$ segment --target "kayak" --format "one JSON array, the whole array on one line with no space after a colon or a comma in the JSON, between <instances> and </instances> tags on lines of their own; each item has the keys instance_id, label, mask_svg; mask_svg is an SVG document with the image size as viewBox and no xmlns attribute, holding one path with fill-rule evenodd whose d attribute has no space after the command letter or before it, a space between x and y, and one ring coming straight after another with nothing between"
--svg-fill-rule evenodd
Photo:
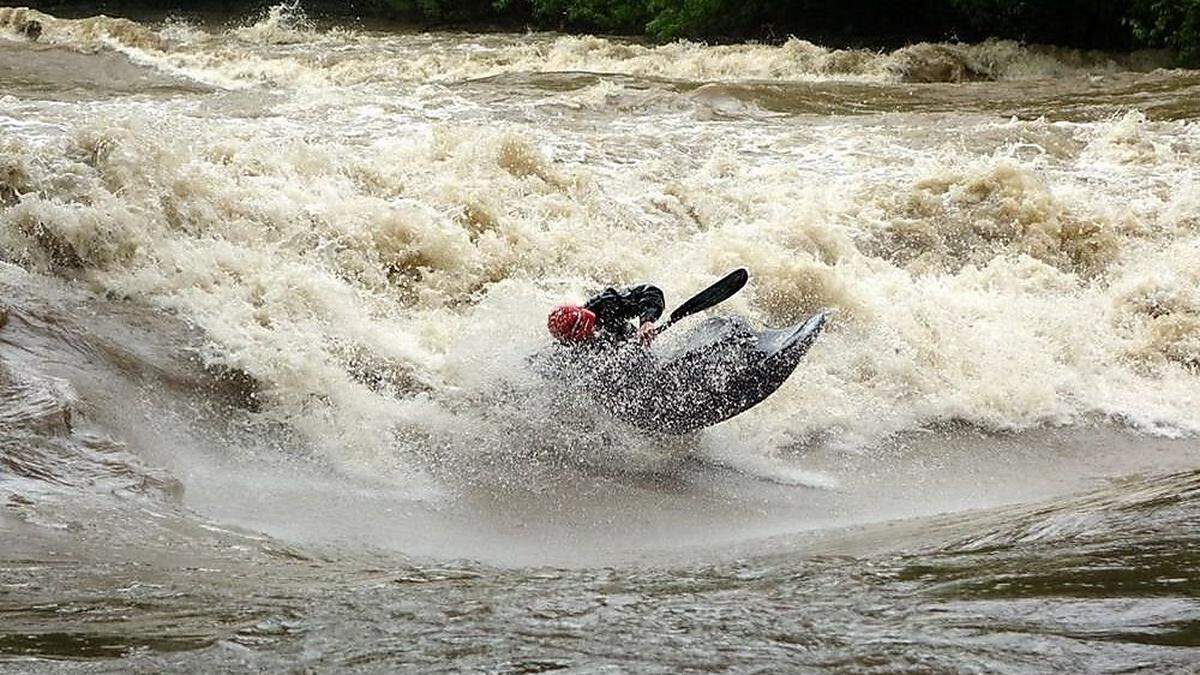
<instances>
[{"instance_id":1,"label":"kayak","mask_svg":"<svg viewBox=\"0 0 1200 675\"><path fill-rule=\"evenodd\" d=\"M707 427L741 414L769 397L790 377L823 328L829 313L821 311L800 324L782 329L755 330L742 317L714 317L703 321L675 341L660 340L651 350L632 343L604 350L555 347L534 357L537 371L593 401L610 414L649 432L684 434Z\"/></svg>"}]
</instances>

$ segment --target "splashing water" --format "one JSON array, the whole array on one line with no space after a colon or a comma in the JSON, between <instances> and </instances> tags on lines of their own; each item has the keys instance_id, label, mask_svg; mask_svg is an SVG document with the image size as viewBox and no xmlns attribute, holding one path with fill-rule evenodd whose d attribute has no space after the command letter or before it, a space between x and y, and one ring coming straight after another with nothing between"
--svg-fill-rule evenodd
<instances>
[{"instance_id":1,"label":"splashing water","mask_svg":"<svg viewBox=\"0 0 1200 675\"><path fill-rule=\"evenodd\" d=\"M323 26L288 4L222 25L101 18L61 19L29 9L0 8L0 536L26 544L3 560L6 588L27 583L33 562L59 549L69 564L53 582L78 593L124 587L133 564L178 601L130 590L131 601L187 612L217 607L184 632L131 632L127 643L89 642L89 628L59 644L36 636L66 631L34 610L45 598L23 590L10 608L23 629L0 635L0 656L111 658L145 652L233 663L247 644L266 667L308 649L316 667L421 663L381 655L371 637L332 646L313 627L360 634L362 616L418 634L442 619L413 617L392 590L406 584L448 584L496 647L522 654L511 666L602 666L620 662L604 645L629 636L597 629L579 658L552 637L546 660L502 629L514 614L552 617L556 625L645 622L646 662L688 669L687 647L646 636L694 634L696 650L722 615L740 637L710 666L779 664L804 626L819 628L804 662L816 668L968 667L960 651L924 644L909 625L871 610L872 603L906 608L922 627L941 612L1010 635L1023 601L1041 603L1047 625L1020 624L1026 639L978 646L999 670L1020 669L1033 652L1063 648L1064 634L1122 639L1146 627L1140 648L1124 659L1100 643L1071 663L1166 666L1195 645L1195 602L1166 581L1110 586L1107 608L1004 595L1005 569L1047 555L1058 589L1091 576L1075 557L1101 548L1136 570L1135 550L1162 550L1160 578L1194 580L1195 562L1165 551L1194 516L1195 433L1200 429L1200 75L1156 67L1160 55L1090 54L1001 42L917 45L890 52L830 49L794 38L780 45L651 45L580 35L377 32ZM544 344L545 308L612 284L658 282L674 305L725 272L742 265L753 273L747 289L720 307L758 325L791 325L822 306L835 310L829 327L789 382L762 406L693 438L648 437L560 394L525 366ZM249 578L275 596L227 597L188 560L212 558L212 569ZM738 603L778 603L782 628L768 636ZM445 644L420 642L423 663L494 666L447 653ZM650 566L614 581L601 566L636 561ZM991 566L964 580L961 564L983 550ZM836 570L821 555L858 556ZM701 617L672 628L671 610ZM861 638L857 647L829 637L842 630ZM466 557L516 569L445 562ZM445 599L414 594L427 610Z\"/></svg>"}]
</instances>

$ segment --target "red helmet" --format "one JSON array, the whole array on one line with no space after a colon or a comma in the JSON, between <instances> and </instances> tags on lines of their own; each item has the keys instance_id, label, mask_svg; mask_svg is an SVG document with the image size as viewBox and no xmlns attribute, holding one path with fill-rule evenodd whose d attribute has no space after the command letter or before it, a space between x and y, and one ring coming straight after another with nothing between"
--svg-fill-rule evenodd
<instances>
[{"instance_id":1,"label":"red helmet","mask_svg":"<svg viewBox=\"0 0 1200 675\"><path fill-rule=\"evenodd\" d=\"M556 308L549 314L547 324L550 333L558 340L564 342L582 342L592 337L595 331L596 315L591 311L575 305L563 305Z\"/></svg>"}]
</instances>

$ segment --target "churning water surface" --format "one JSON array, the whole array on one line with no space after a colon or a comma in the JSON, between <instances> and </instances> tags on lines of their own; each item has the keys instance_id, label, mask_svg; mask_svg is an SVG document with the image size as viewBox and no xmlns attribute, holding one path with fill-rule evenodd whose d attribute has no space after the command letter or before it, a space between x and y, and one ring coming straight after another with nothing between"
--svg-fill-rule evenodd
<instances>
[{"instance_id":1,"label":"churning water surface","mask_svg":"<svg viewBox=\"0 0 1200 675\"><path fill-rule=\"evenodd\" d=\"M795 38L780 45L662 45L549 34L417 33L315 25L293 8L206 22L61 17L0 7L0 671L340 669L619 672L623 671L1070 672L1191 671L1200 663L1200 92L1200 72L1169 69L1164 55L1086 53L1005 43L916 45L890 52L831 50ZM751 412L692 437L651 437L560 399L525 363L545 342L545 309L608 284L656 281L674 304L738 265L751 269L751 284L722 308L777 327L829 306L832 322L787 386Z\"/></svg>"}]
</instances>

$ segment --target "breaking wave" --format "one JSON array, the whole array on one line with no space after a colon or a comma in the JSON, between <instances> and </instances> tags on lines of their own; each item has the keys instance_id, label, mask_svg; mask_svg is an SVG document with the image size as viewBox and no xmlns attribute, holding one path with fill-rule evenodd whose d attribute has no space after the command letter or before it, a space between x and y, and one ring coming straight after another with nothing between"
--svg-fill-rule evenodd
<instances>
[{"instance_id":1,"label":"breaking wave","mask_svg":"<svg viewBox=\"0 0 1200 675\"><path fill-rule=\"evenodd\" d=\"M478 398L522 382L523 358L539 347L543 308L599 284L657 278L678 298L734 265L754 270L754 283L731 308L767 324L791 323L822 306L837 310L832 329L810 356L804 386L789 387L746 424L730 423L768 448L823 435L860 440L960 419L992 430L1072 423L1096 415L1167 433L1195 430L1198 299L1194 195L1167 190L1130 209L1124 195L1057 176L1052 168L1005 158L942 163L886 182L815 188L787 165L743 166L722 150L664 172L622 177L611 167L566 159L533 129L442 125L380 138L367 147L228 124L128 114L82 121L62 137L32 141L5 133L0 246L6 259L29 269L82 280L110 294L171 310L205 331L204 359L250 376L262 405L334 453L357 452L390 464L397 432L450 436L475 450L498 432ZM1127 143L1111 147L1114 135L1133 133L1152 146L1158 133L1174 135L1173 162L1193 157L1179 124L1152 125L1137 117L1059 130L1078 139L1081 149L1068 163L1093 164L1097 154L1125 167Z\"/></svg>"},{"instance_id":2,"label":"breaking wave","mask_svg":"<svg viewBox=\"0 0 1200 675\"><path fill-rule=\"evenodd\" d=\"M0 24L13 35L81 50L112 49L213 80L274 86L215 95L203 106L172 100L36 111L16 96L0 100L2 119L50 118L45 128L0 123L0 257L12 264L87 285L108 295L170 312L201 331L200 359L247 382L249 413L293 429L322 454L366 474L420 475L469 456L503 463L513 453L636 454L646 443L624 431L582 441L544 416L554 397L523 365L543 342L544 307L612 283L657 280L678 300L736 265L752 269L753 283L726 307L761 324L787 325L824 306L836 310L829 330L806 361L804 377L750 415L714 431L724 448L754 448L756 467L773 466L774 456L818 443L865 446L897 433L964 423L995 432L1108 420L1168 436L1200 430L1197 181L1200 132L1193 123L1152 121L1136 111L1093 123L963 117L944 130L880 122L809 125L763 117L752 127L671 107L613 122L611 109L678 92L660 79L769 81L832 77L886 82L1066 76L1118 68L1112 59L1035 50L1013 44L917 45L886 54L826 49L796 39L779 46L636 45L589 36L380 36L358 30L318 31L297 9L276 7L259 21L214 32L174 21L157 30L119 18L61 20L23 8L0 10ZM602 79L572 94L536 91L534 105L448 82L498 73L580 70L627 73L621 84ZM380 92L356 84L373 80L422 83ZM574 102L581 121L561 121L557 106ZM825 485L824 478L798 475L783 481ZM317 41L338 49L294 49Z\"/></svg>"},{"instance_id":3,"label":"breaking wave","mask_svg":"<svg viewBox=\"0 0 1200 675\"><path fill-rule=\"evenodd\" d=\"M1167 64L1165 54L1145 53L1129 56L1046 47L1030 47L1010 41L991 41L978 44L922 43L890 51L827 48L793 37L779 45L751 44L725 45L679 42L656 46L600 37L529 34L517 41L482 35L461 46L456 36L426 35L393 36L346 29L318 30L296 3L272 6L260 20L214 32L173 20L157 30L125 19L102 16L75 20L60 19L26 8L0 8L0 29L14 36L24 35L36 24L39 40L87 52L109 47L172 72L184 72L204 83L232 87L263 83L286 87L304 83L314 86L406 82L450 82L517 73L591 72L694 82L794 81L911 82L917 83L1060 78L1150 69ZM339 43L337 57L291 49L295 44Z\"/></svg>"}]
</instances>

